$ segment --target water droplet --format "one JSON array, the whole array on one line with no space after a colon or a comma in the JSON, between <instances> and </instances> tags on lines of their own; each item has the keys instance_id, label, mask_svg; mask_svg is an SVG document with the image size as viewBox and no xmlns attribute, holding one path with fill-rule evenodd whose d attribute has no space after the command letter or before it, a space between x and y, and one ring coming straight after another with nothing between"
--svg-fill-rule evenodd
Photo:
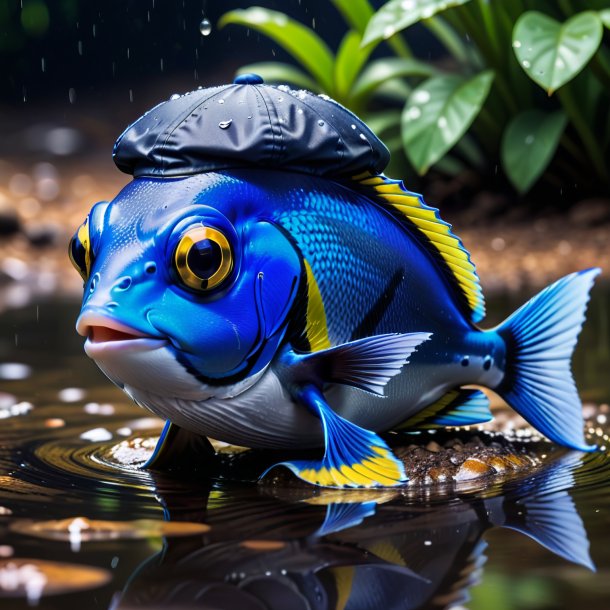
<instances>
[{"instance_id":1,"label":"water droplet","mask_svg":"<svg viewBox=\"0 0 610 610\"><path fill-rule=\"evenodd\" d=\"M437 121L437 125L440 129L444 129L446 128L448 123L446 118L444 116L440 116Z\"/></svg>"},{"instance_id":2,"label":"water droplet","mask_svg":"<svg viewBox=\"0 0 610 610\"><path fill-rule=\"evenodd\" d=\"M76 99L76 93L74 88L70 88L68 93L69 101L72 104L74 104Z\"/></svg>"},{"instance_id":3,"label":"water droplet","mask_svg":"<svg viewBox=\"0 0 610 610\"><path fill-rule=\"evenodd\" d=\"M413 99L414 103L420 104L424 104L428 102L430 99L430 94L427 90L421 89L423 90L416 91L413 95Z\"/></svg>"},{"instance_id":4,"label":"water droplet","mask_svg":"<svg viewBox=\"0 0 610 610\"><path fill-rule=\"evenodd\" d=\"M319 119L318 124L319 126L323 126L325 125L324 121L320 120Z\"/></svg>"},{"instance_id":5,"label":"water droplet","mask_svg":"<svg viewBox=\"0 0 610 610\"><path fill-rule=\"evenodd\" d=\"M174 94L172 94L169 99L171 100L175 100L180 98L180 95L176 93Z\"/></svg>"},{"instance_id":6,"label":"water droplet","mask_svg":"<svg viewBox=\"0 0 610 610\"><path fill-rule=\"evenodd\" d=\"M42 72L45 72L45 66L46 68L45 59L43 56L41 59L41 66Z\"/></svg>"},{"instance_id":7,"label":"water droplet","mask_svg":"<svg viewBox=\"0 0 610 610\"><path fill-rule=\"evenodd\" d=\"M356 125L355 124L351 124L351 128L354 130L356 129Z\"/></svg>"},{"instance_id":8,"label":"water droplet","mask_svg":"<svg viewBox=\"0 0 610 610\"><path fill-rule=\"evenodd\" d=\"M211 34L212 28L211 22L206 18L203 18L200 24L199 28L200 32L203 36L207 36Z\"/></svg>"},{"instance_id":9,"label":"water droplet","mask_svg":"<svg viewBox=\"0 0 610 610\"><path fill-rule=\"evenodd\" d=\"M513 43L513 48L520 48L521 46L521 42L519 40L515 40Z\"/></svg>"},{"instance_id":10,"label":"water droplet","mask_svg":"<svg viewBox=\"0 0 610 610\"><path fill-rule=\"evenodd\" d=\"M565 63L561 58L557 58L555 61L555 66L556 68L561 69L565 68Z\"/></svg>"},{"instance_id":11,"label":"water droplet","mask_svg":"<svg viewBox=\"0 0 610 610\"><path fill-rule=\"evenodd\" d=\"M248 115L247 117L248 119L252 119L252 115Z\"/></svg>"},{"instance_id":12,"label":"water droplet","mask_svg":"<svg viewBox=\"0 0 610 610\"><path fill-rule=\"evenodd\" d=\"M529 134L525 139L525 144L527 145L531 145L534 141L534 136L531 134Z\"/></svg>"},{"instance_id":13,"label":"water droplet","mask_svg":"<svg viewBox=\"0 0 610 610\"><path fill-rule=\"evenodd\" d=\"M298 114L303 114L303 110L300 108L298 108L297 111Z\"/></svg>"},{"instance_id":14,"label":"water droplet","mask_svg":"<svg viewBox=\"0 0 610 610\"><path fill-rule=\"evenodd\" d=\"M232 123L232 119L228 119L230 120L227 120L219 122L218 126L222 129L226 129L229 128Z\"/></svg>"},{"instance_id":15,"label":"water droplet","mask_svg":"<svg viewBox=\"0 0 610 610\"><path fill-rule=\"evenodd\" d=\"M387 39L391 37L395 34L396 30L394 26L391 25L384 27L383 36L386 40Z\"/></svg>"},{"instance_id":16,"label":"water droplet","mask_svg":"<svg viewBox=\"0 0 610 610\"><path fill-rule=\"evenodd\" d=\"M522 61L522 66L525 68L529 68L531 65L529 61L525 60Z\"/></svg>"},{"instance_id":17,"label":"water droplet","mask_svg":"<svg viewBox=\"0 0 610 610\"><path fill-rule=\"evenodd\" d=\"M83 56L83 48L82 41L79 40L78 43L78 51L79 55Z\"/></svg>"},{"instance_id":18,"label":"water droplet","mask_svg":"<svg viewBox=\"0 0 610 610\"><path fill-rule=\"evenodd\" d=\"M224 99L220 99L219 98L218 103L222 105L223 103L224 105Z\"/></svg>"}]
</instances>

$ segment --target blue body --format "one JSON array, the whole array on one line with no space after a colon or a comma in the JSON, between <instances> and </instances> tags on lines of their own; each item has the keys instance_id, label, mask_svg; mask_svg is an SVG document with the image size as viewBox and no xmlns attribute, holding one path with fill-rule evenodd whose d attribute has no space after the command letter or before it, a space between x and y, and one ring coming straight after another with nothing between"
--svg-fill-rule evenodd
<instances>
[{"instance_id":1,"label":"blue body","mask_svg":"<svg viewBox=\"0 0 610 610\"><path fill-rule=\"evenodd\" d=\"M394 428L453 388L473 382L494 388L502 378L505 353L504 340L496 333L479 331L457 306L454 291L427 252L398 220L380 205L345 185L304 175L247 170L221 174L209 173L177 180L136 179L110 203L97 204L90 217L91 239L95 260L85 289L84 308L106 314L151 337L169 337L174 358L191 374L211 386L231 386L264 371L285 344L303 348L304 310L304 260L309 264L317 282L325 310L328 335L331 346L382 333L431 332L433 337L412 355L409 366L389 382L383 397L337 383L327 388L327 398L338 414L365 428L381 432ZM169 261L175 229L188 224L195 218L218 225L233 236L238 278L225 290L210 297L194 294L177 283ZM173 414L172 421L225 440L258 446L320 446L323 439L318 421L307 412L295 416L287 403L282 414L295 423L277 421L278 434L270 432L268 441L228 420L226 430L193 425L182 415ZM172 416L171 407L159 409L148 400L137 400L164 417ZM256 285L259 274L263 272L262 302L257 305ZM144 270L154 262L156 273Z\"/></svg>"}]
</instances>

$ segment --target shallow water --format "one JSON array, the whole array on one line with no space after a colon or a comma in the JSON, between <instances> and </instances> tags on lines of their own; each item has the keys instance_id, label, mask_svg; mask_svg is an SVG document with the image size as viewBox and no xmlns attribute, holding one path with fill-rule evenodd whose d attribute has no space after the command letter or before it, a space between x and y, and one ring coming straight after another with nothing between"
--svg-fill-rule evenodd
<instances>
[{"instance_id":1,"label":"shallow water","mask_svg":"<svg viewBox=\"0 0 610 610\"><path fill-rule=\"evenodd\" d=\"M226 479L207 478L205 472L171 477L143 472L127 462L141 459L161 424L133 405L106 380L82 351L81 339L73 330L78 304L54 300L0 314L0 532L0 608L104 608L327 609L454 608L489 609L607 608L610 597L610 506L608 453L586 455L561 451L541 442L529 449L544 459L542 466L524 475L507 479L431 488L415 487L400 491L321 491L306 487L259 485L237 479L254 477L260 456L247 455L225 460ZM591 442L605 443L610 393L609 291L597 288L573 367L585 402L598 405L587 407ZM520 303L512 298L491 303L496 320ZM82 588L73 591L76 577Z\"/></svg>"}]
</instances>

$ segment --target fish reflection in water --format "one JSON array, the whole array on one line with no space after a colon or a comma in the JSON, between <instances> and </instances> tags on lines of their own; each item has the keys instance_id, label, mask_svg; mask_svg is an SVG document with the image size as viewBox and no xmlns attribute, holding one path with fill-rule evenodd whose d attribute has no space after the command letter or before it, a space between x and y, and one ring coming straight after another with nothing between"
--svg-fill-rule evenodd
<instances>
[{"instance_id":1,"label":"fish reflection in water","mask_svg":"<svg viewBox=\"0 0 610 610\"><path fill-rule=\"evenodd\" d=\"M368 492L363 499L352 494L318 493L295 503L296 490L267 489L263 493L242 488L233 492L202 491L202 507L193 513L193 494L176 494L171 482L157 477L155 486L169 518L190 521L204 520L212 528L205 536L166 540L162 551L148 559L135 571L121 596L114 601L113 610L140 608L191 608L194 603L215 609L348 610L443 608L464 604L469 598L469 588L480 580L487 545L482 536L489 529L499 527L520 531L565 560L593 569L586 532L570 493L576 468L581 465L581 455L569 452L524 480L488 489L484 494L456 496L450 501L407 504L400 492Z\"/></svg>"}]
</instances>

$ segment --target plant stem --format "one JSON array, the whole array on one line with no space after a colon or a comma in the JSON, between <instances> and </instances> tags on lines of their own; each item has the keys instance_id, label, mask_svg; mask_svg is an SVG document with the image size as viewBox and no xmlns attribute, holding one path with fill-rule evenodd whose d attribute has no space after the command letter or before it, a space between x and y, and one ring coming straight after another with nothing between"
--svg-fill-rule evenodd
<instances>
[{"instance_id":1,"label":"plant stem","mask_svg":"<svg viewBox=\"0 0 610 610\"><path fill-rule=\"evenodd\" d=\"M465 46L459 35L455 31L446 21L438 17L431 17L422 21L423 25L431 32L435 35L437 39L441 42L453 57L463 64L468 64L468 54Z\"/></svg>"},{"instance_id":2,"label":"plant stem","mask_svg":"<svg viewBox=\"0 0 610 610\"><path fill-rule=\"evenodd\" d=\"M578 103L573 95L569 85L565 85L556 92L565 111L575 128L588 154L597 174L605 183L608 179L608 176L604 161L603 154L594 134L582 114Z\"/></svg>"},{"instance_id":3,"label":"plant stem","mask_svg":"<svg viewBox=\"0 0 610 610\"><path fill-rule=\"evenodd\" d=\"M610 91L610 59L608 56L607 49L601 46L593 57L590 64L591 69L595 76L603 86L606 91Z\"/></svg>"}]
</instances>

